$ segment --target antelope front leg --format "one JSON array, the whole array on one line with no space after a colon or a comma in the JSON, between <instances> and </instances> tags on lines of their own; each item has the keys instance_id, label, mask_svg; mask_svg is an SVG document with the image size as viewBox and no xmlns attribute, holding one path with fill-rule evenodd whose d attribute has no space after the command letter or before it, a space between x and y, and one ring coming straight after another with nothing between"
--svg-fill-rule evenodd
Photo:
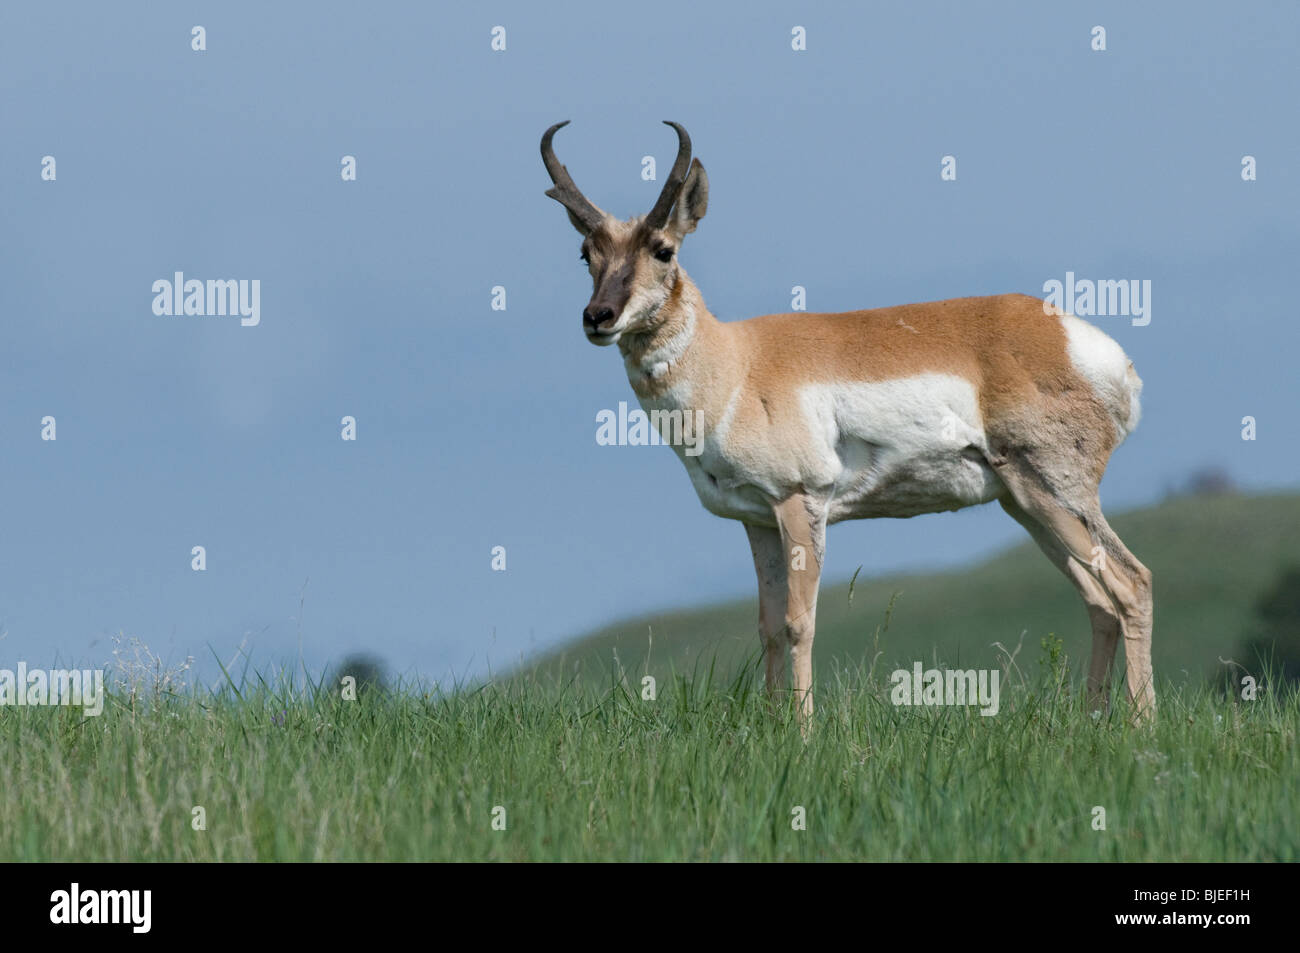
<instances>
[{"instance_id":1,"label":"antelope front leg","mask_svg":"<svg viewBox=\"0 0 1300 953\"><path fill-rule=\"evenodd\" d=\"M804 494L796 494L776 505L774 510L780 531L782 552L787 571L787 587L784 618L784 631L790 646L793 664L793 689L798 706L798 717L802 733L808 737L813 709L812 682L812 656L818 588L825 551L826 512L820 504Z\"/></svg>"},{"instance_id":2,"label":"antelope front leg","mask_svg":"<svg viewBox=\"0 0 1300 953\"><path fill-rule=\"evenodd\" d=\"M757 574L759 594L759 628L765 663L765 681L769 702L774 705L779 692L784 688L787 645L785 630L787 571L780 533L778 529L745 524Z\"/></svg>"}]
</instances>

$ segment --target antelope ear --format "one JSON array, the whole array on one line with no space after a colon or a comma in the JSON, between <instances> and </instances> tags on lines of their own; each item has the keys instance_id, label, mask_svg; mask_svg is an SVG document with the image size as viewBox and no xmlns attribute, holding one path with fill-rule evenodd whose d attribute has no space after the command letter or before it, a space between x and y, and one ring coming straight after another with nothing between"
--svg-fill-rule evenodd
<instances>
[{"instance_id":1,"label":"antelope ear","mask_svg":"<svg viewBox=\"0 0 1300 953\"><path fill-rule=\"evenodd\" d=\"M705 214L707 210L709 186L707 175L704 168L698 159L694 159L687 176L680 190L666 227L678 240L695 230L699 221Z\"/></svg>"}]
</instances>

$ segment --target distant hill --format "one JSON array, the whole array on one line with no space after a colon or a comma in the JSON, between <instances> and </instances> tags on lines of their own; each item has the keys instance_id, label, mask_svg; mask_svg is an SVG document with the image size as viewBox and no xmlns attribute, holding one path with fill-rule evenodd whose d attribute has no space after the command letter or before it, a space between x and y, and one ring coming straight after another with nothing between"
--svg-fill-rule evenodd
<instances>
[{"instance_id":1,"label":"distant hill","mask_svg":"<svg viewBox=\"0 0 1300 953\"><path fill-rule=\"evenodd\" d=\"M999 657L995 641L1013 651L1025 633L1018 663L1029 675L1037 671L1041 639L1051 632L1062 638L1076 676L1085 670L1092 641L1086 611L1075 590L1026 538L1027 542L968 569L930 574L856 580L850 605L848 583L824 587L820 596L814 665L823 669L834 660L856 665L874 655L873 638L893 594L898 592L888 630L881 636L879 668L891 669L934 659L963 667L994 667ZM1178 497L1151 508L1113 515L1112 526L1154 573L1155 618L1153 660L1158 679L1199 681L1215 677L1221 657L1253 662L1242 655L1243 639L1252 628L1254 606L1288 568L1300 565L1300 494L1249 496L1219 494ZM649 632L653 631L652 672L665 673L670 662L678 671L712 663L727 673L758 652L756 591L749 599L700 609L658 612L613 624L534 661L530 672L580 672L587 678L607 678L615 657L630 674L645 671ZM1122 645L1116 663L1122 672Z\"/></svg>"}]
</instances>

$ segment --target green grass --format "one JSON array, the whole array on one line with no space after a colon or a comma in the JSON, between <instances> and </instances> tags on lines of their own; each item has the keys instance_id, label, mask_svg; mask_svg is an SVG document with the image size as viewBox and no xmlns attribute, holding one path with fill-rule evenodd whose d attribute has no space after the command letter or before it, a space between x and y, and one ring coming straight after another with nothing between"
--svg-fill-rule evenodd
<instances>
[{"instance_id":1,"label":"green grass","mask_svg":"<svg viewBox=\"0 0 1300 953\"><path fill-rule=\"evenodd\" d=\"M665 860L1300 861L1300 697L1268 687L1256 701L1225 699L1213 688L1224 658L1238 657L1256 602L1288 565L1300 564L1300 496L1185 498L1111 520L1155 575L1158 719L1153 728L1131 728L1121 701L1106 719L1089 718L1077 694L1089 647L1086 615L1074 592L1037 551L1025 545L966 571L869 581L823 589L815 655L816 725L805 743L785 708L772 715L755 686L755 600L702 610L659 614L614 626L517 674L451 694L426 695L410 687L344 702L334 690L262 681L189 691L138 643L115 652L127 675L99 718L84 718L77 709L0 707L0 860L124 861L229 860ZM1002 672L1000 713L984 718L972 707L907 708L890 703L889 672L934 659ZM641 677L657 678L657 698L642 700ZM807 830L792 830L792 809L804 809ZM205 809L206 831L191 826L195 806ZM505 808L505 831L491 827L496 806ZM1106 830L1092 827L1096 807L1106 811Z\"/></svg>"},{"instance_id":2,"label":"green grass","mask_svg":"<svg viewBox=\"0 0 1300 953\"><path fill-rule=\"evenodd\" d=\"M902 667L939 657L963 668L996 666L1002 656L996 642L1013 651L1020 642L1034 649L1046 635L1061 637L1070 656L1085 663L1092 644L1087 614L1076 591L1025 536L1026 542L977 566L949 572L857 580L850 603L848 582L822 586L818 609L814 662L859 666L883 651L881 664ZM1254 626L1254 606L1287 566L1300 566L1300 494L1185 496L1148 509L1112 515L1109 522L1154 575L1153 663L1157 676L1193 684L1222 674L1221 657L1253 666L1255 659L1243 657L1242 639ZM534 663L543 671L558 674L579 670L600 682L615 662L640 672L649 657L651 672L668 663L687 670L705 658L732 672L758 646L756 593L739 601L700 609L659 612L613 624ZM832 528L828 544L831 573L838 567L846 580L854 569L853 554L840 551ZM877 648L872 634L892 598L894 607L888 632Z\"/></svg>"},{"instance_id":3,"label":"green grass","mask_svg":"<svg viewBox=\"0 0 1300 953\"><path fill-rule=\"evenodd\" d=\"M1160 717L1152 730L1129 727L1121 706L1098 722L1085 715L1061 661L1041 652L1008 668L998 716L982 718L974 709L894 707L885 671L821 666L816 729L805 743L784 710L770 714L747 668L728 681L705 672L660 678L656 700L642 700L639 676L598 691L583 681L525 677L438 698L398 690L347 703L330 693L268 688L113 696L100 718L83 718L76 709L0 708L0 859L29 861L598 860L963 860L1294 861L1300 858L1299 703L1294 695L1233 703L1204 688L1160 688ZM194 806L205 808L207 830L191 829ZM1106 830L1093 830L1093 807L1106 809ZM495 806L505 807L505 831L491 829ZM790 826L795 807L806 811L806 831Z\"/></svg>"}]
</instances>

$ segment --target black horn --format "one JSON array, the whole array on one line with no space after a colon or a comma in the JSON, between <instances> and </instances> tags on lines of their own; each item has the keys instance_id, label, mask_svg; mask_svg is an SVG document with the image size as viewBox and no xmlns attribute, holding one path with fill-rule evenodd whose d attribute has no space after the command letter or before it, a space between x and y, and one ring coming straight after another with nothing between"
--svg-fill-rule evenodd
<instances>
[{"instance_id":1,"label":"black horn","mask_svg":"<svg viewBox=\"0 0 1300 953\"><path fill-rule=\"evenodd\" d=\"M691 155L691 140L685 129L680 125L671 121L663 121L676 131L679 139L679 147L677 157L662 191L654 207L646 218L646 222L651 228L660 229L664 227L686 177L690 165Z\"/></svg>"},{"instance_id":2,"label":"black horn","mask_svg":"<svg viewBox=\"0 0 1300 953\"><path fill-rule=\"evenodd\" d=\"M554 184L545 194L561 203L566 209L590 230L595 230L602 223L604 216L577 188L564 165L560 163L553 150L552 139L556 131L568 124L567 120L550 127L544 134L541 141L541 154L548 172Z\"/></svg>"}]
</instances>

